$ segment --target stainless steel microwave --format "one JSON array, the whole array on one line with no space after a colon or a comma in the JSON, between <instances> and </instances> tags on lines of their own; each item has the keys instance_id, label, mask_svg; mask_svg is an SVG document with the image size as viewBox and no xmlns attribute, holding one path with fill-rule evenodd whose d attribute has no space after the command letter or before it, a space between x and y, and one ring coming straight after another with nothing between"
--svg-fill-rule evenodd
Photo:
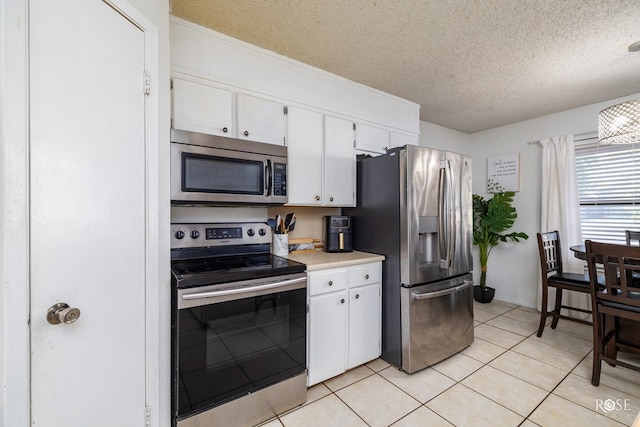
<instances>
[{"instance_id":1,"label":"stainless steel microwave","mask_svg":"<svg viewBox=\"0 0 640 427\"><path fill-rule=\"evenodd\" d=\"M171 129L171 187L170 192L172 204L178 205L185 204L245 204L268 205L287 203L287 148L282 146Z\"/></svg>"}]
</instances>

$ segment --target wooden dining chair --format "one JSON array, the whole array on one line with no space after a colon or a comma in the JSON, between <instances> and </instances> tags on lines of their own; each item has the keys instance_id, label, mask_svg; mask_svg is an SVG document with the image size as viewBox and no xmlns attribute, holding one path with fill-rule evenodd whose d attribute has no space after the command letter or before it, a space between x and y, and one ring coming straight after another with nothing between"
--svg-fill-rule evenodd
<instances>
[{"instance_id":1,"label":"wooden dining chair","mask_svg":"<svg viewBox=\"0 0 640 427\"><path fill-rule=\"evenodd\" d=\"M571 317L561 314L561 309L566 309L591 314L591 311L581 308L561 304L564 290L587 294L590 292L589 281L589 276L585 274L569 273L563 271L561 242L558 230L553 232L537 233L542 282L542 293L541 316L537 336L541 337L544 329L547 317L554 316L550 328L555 329L560 318L585 324L592 325L592 323L588 321ZM547 307L549 288L555 288L556 290L554 309L549 312Z\"/></svg>"},{"instance_id":2,"label":"wooden dining chair","mask_svg":"<svg viewBox=\"0 0 640 427\"><path fill-rule=\"evenodd\" d=\"M640 342L636 342L628 336L624 337L618 332L623 319L634 322L640 322L640 291L635 287L631 286L631 279L633 272L640 272L640 247L600 243L588 240L585 242L589 274L591 278L590 284L593 312L593 350L592 384L598 387L601 373L601 362L605 361L613 366L617 365L640 372L640 366L618 359L618 351L626 351L640 354ZM599 286L597 275L598 266L604 271L604 289Z\"/></svg>"},{"instance_id":3,"label":"wooden dining chair","mask_svg":"<svg viewBox=\"0 0 640 427\"><path fill-rule=\"evenodd\" d=\"M625 230L626 244L626 245L631 246L640 246L640 231Z\"/></svg>"},{"instance_id":4,"label":"wooden dining chair","mask_svg":"<svg viewBox=\"0 0 640 427\"><path fill-rule=\"evenodd\" d=\"M626 244L629 246L640 246L640 231L625 230ZM635 287L640 287L640 272L634 272L632 275L632 285Z\"/></svg>"}]
</instances>

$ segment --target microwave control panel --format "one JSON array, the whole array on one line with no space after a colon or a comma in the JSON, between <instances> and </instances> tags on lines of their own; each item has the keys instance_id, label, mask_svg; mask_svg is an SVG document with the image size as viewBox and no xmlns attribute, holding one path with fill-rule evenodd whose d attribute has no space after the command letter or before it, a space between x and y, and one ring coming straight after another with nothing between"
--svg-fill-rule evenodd
<instances>
[{"instance_id":1,"label":"microwave control panel","mask_svg":"<svg viewBox=\"0 0 640 427\"><path fill-rule=\"evenodd\" d=\"M286 163L273 163L273 196L287 196L286 187Z\"/></svg>"}]
</instances>

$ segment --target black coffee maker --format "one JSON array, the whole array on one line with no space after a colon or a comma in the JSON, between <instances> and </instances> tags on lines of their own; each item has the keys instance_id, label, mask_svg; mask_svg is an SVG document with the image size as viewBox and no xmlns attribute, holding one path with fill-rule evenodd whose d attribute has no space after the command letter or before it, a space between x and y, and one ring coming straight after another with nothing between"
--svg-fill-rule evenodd
<instances>
[{"instance_id":1,"label":"black coffee maker","mask_svg":"<svg viewBox=\"0 0 640 427\"><path fill-rule=\"evenodd\" d=\"M333 216L324 216L323 227L324 251L329 252L353 252L352 241L351 216Z\"/></svg>"}]
</instances>

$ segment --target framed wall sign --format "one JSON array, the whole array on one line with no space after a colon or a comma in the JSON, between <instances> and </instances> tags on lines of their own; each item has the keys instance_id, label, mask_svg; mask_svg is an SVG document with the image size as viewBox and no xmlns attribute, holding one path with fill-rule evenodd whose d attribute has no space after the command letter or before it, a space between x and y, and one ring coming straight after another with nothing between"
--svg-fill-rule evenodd
<instances>
[{"instance_id":1,"label":"framed wall sign","mask_svg":"<svg viewBox=\"0 0 640 427\"><path fill-rule=\"evenodd\" d=\"M487 193L495 193L507 191L520 191L520 169L519 167L520 153L514 153L490 157L488 159L487 172L488 170Z\"/></svg>"}]
</instances>

